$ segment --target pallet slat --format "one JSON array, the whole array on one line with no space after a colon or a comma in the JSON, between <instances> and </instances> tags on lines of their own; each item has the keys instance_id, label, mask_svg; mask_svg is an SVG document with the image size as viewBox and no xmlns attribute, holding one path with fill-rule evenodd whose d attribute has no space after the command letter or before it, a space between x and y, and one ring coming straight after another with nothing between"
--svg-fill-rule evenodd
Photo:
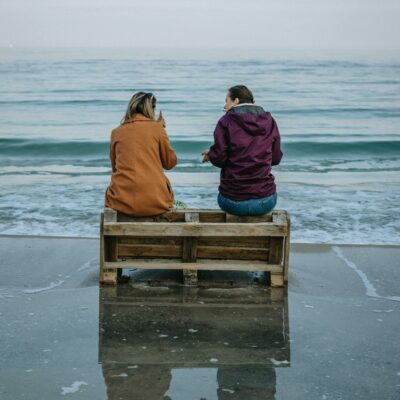
<instances>
[{"instance_id":1,"label":"pallet slat","mask_svg":"<svg viewBox=\"0 0 400 400\"><path fill-rule=\"evenodd\" d=\"M239 247L269 249L270 243L270 237L266 236L265 237L259 236L261 237L235 237L234 241L232 241L231 237L198 237L198 246L212 246L235 247ZM183 238L176 236L152 237L126 236L119 236L117 239L119 245L145 245L150 244L157 245L182 246Z\"/></svg>"},{"instance_id":2,"label":"pallet slat","mask_svg":"<svg viewBox=\"0 0 400 400\"><path fill-rule=\"evenodd\" d=\"M223 259L230 258L235 259L258 260L263 260L267 261L269 256L269 250L261 248L235 247L205 246L201 246L197 245L197 259ZM171 246L151 244L132 245L130 244L118 244L118 255L120 258L133 257L147 257L178 258L182 258L183 251L182 246ZM193 238L186 238L189 240Z\"/></svg>"},{"instance_id":3,"label":"pallet slat","mask_svg":"<svg viewBox=\"0 0 400 400\"><path fill-rule=\"evenodd\" d=\"M265 222L253 224L243 223L168 223L161 222L159 223L145 222L114 222L112 223L104 223L104 235L121 236L125 235L134 236L170 236L223 237L229 236L231 237L242 236L287 236L287 225Z\"/></svg>"},{"instance_id":4,"label":"pallet slat","mask_svg":"<svg viewBox=\"0 0 400 400\"><path fill-rule=\"evenodd\" d=\"M197 249L198 237L189 236L183 238L182 258L182 262L186 264L195 264L197 257ZM193 269L185 266L182 271L184 284L189 285L196 285L198 281L197 268ZM186 212L185 215L185 222L190 223L199 224L199 212Z\"/></svg>"},{"instance_id":5,"label":"pallet slat","mask_svg":"<svg viewBox=\"0 0 400 400\"><path fill-rule=\"evenodd\" d=\"M119 257L169 257L182 258L182 246L174 246L150 244L135 245L125 244L118 244L118 253Z\"/></svg>"},{"instance_id":6,"label":"pallet slat","mask_svg":"<svg viewBox=\"0 0 400 400\"><path fill-rule=\"evenodd\" d=\"M235 259L258 260L268 260L269 253L268 249L253 248L241 247L231 247L209 246L198 246L197 253L197 259L226 259Z\"/></svg>"},{"instance_id":7,"label":"pallet slat","mask_svg":"<svg viewBox=\"0 0 400 400\"><path fill-rule=\"evenodd\" d=\"M274 265L259 261L246 262L233 260L197 260L197 262L191 263L184 263L179 260L169 260L147 259L137 259L133 260L110 262L105 262L104 264L105 268L132 268L155 269L181 269L184 267L188 269L205 270L225 270L248 271L266 271L273 272L278 274L283 273L283 269L281 265Z\"/></svg>"}]
</instances>

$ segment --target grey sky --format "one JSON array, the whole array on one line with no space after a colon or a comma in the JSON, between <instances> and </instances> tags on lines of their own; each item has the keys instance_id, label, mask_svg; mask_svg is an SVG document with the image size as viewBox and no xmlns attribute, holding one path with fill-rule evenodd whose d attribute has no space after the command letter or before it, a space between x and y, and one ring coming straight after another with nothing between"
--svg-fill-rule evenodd
<instances>
[{"instance_id":1,"label":"grey sky","mask_svg":"<svg viewBox=\"0 0 400 400\"><path fill-rule=\"evenodd\" d=\"M256 0L92 0L0 0L0 46L69 46L195 48L254 48L277 49L287 48L328 49L388 50L400 48L400 0L394 0Z\"/></svg>"}]
</instances>

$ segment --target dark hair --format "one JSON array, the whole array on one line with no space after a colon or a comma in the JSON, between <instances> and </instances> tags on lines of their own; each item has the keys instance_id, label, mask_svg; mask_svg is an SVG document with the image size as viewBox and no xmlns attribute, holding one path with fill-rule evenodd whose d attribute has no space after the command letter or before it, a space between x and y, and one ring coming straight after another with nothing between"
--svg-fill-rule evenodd
<instances>
[{"instance_id":1,"label":"dark hair","mask_svg":"<svg viewBox=\"0 0 400 400\"><path fill-rule=\"evenodd\" d=\"M232 101L236 99L237 97L239 100L239 104L244 103L254 103L254 98L252 93L250 89L243 85L237 85L228 89L228 94Z\"/></svg>"}]
</instances>

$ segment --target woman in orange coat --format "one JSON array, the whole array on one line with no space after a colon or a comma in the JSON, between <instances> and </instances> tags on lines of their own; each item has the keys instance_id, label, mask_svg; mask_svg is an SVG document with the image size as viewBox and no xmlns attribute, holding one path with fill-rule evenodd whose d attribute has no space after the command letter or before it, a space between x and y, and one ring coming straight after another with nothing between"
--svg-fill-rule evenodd
<instances>
[{"instance_id":1,"label":"woman in orange coat","mask_svg":"<svg viewBox=\"0 0 400 400\"><path fill-rule=\"evenodd\" d=\"M133 216L144 216L161 214L173 207L174 195L170 181L164 173L163 169L171 170L177 163L177 157L169 142L168 136L165 129L165 123L161 111L159 118L155 119L156 98L150 93L138 92L130 99L125 116L118 127L112 130L110 146L110 157L112 169L111 181L105 192L105 206Z\"/></svg>"}]
</instances>

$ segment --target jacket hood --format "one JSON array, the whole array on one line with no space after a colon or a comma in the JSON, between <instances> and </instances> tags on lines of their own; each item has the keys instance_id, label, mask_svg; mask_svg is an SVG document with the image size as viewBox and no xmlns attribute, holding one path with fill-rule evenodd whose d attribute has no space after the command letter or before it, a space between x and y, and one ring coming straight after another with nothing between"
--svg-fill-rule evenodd
<instances>
[{"instance_id":1,"label":"jacket hood","mask_svg":"<svg viewBox=\"0 0 400 400\"><path fill-rule=\"evenodd\" d=\"M227 117L231 120L235 122L245 130L249 134L253 136L262 135L270 135L273 125L272 117L270 113L265 111L262 107L254 104L248 103L250 104L241 104L230 109L227 113Z\"/></svg>"}]
</instances>

